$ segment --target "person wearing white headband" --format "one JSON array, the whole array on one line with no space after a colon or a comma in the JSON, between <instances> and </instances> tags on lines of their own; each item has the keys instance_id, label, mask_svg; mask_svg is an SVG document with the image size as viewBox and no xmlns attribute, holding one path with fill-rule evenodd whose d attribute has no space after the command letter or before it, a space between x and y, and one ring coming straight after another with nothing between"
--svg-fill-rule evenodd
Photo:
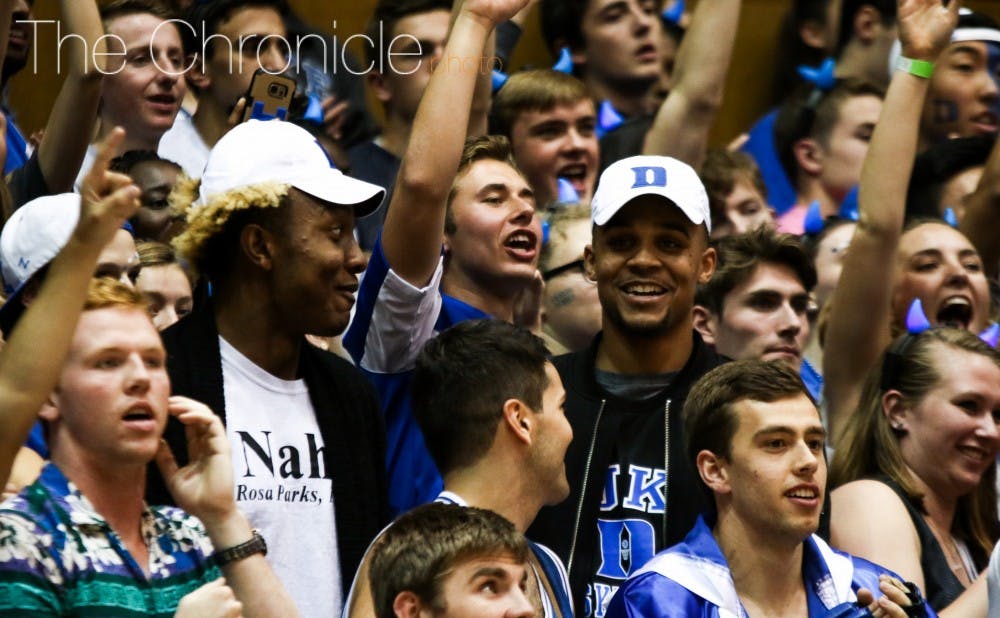
<instances>
[{"instance_id":1,"label":"person wearing white headband","mask_svg":"<svg viewBox=\"0 0 1000 618\"><path fill-rule=\"evenodd\" d=\"M933 64L922 68L915 63L913 70L930 79L929 91L924 103L920 126L918 151L922 152L934 144L951 138L996 133L1000 127L1000 24L987 15L963 9L950 44ZM909 61L898 53L898 44L892 55L892 67L910 65Z\"/></svg>"}]
</instances>

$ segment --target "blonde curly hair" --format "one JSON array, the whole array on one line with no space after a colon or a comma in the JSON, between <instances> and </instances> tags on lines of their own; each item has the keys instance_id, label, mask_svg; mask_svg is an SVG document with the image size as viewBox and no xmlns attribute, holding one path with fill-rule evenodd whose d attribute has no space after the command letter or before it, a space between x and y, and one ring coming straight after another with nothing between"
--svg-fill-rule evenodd
<instances>
[{"instance_id":1,"label":"blonde curly hair","mask_svg":"<svg viewBox=\"0 0 1000 618\"><path fill-rule=\"evenodd\" d=\"M291 188L291 184L275 182L265 182L235 189L213 196L204 204L195 204L198 198L201 181L182 175L168 198L171 211L185 218L187 225L185 231L173 239L172 243L179 256L189 263L195 275L205 272L206 244L222 231L232 215L237 212L253 209L276 208L282 205Z\"/></svg>"}]
</instances>

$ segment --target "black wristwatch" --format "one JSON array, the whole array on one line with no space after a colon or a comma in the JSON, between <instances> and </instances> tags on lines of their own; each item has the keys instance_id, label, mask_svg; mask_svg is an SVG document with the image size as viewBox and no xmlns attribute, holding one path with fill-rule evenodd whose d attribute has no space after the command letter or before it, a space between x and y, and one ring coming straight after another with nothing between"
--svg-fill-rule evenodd
<instances>
[{"instance_id":1,"label":"black wristwatch","mask_svg":"<svg viewBox=\"0 0 1000 618\"><path fill-rule=\"evenodd\" d=\"M251 539L245 542L223 550L217 551L213 554L213 560L218 567L222 567L229 564L246 558L259 553L263 555L267 555L267 546L265 540L257 529L253 529Z\"/></svg>"}]
</instances>

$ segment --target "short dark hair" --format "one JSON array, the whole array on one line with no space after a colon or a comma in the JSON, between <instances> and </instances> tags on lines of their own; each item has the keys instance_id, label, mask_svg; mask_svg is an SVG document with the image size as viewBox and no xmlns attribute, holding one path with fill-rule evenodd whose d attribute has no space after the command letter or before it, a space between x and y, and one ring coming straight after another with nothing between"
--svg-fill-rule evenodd
<instances>
[{"instance_id":1,"label":"short dark hair","mask_svg":"<svg viewBox=\"0 0 1000 618\"><path fill-rule=\"evenodd\" d=\"M767 200L767 188L759 167L753 157L744 152L714 147L707 152L699 174L708 195L713 224L717 221L722 222L726 221L725 203L739 180L746 180Z\"/></svg>"},{"instance_id":2,"label":"short dark hair","mask_svg":"<svg viewBox=\"0 0 1000 618\"><path fill-rule=\"evenodd\" d=\"M456 324L429 341L418 356L412 380L413 409L428 448L440 472L444 474L477 461L492 445L505 401L518 398L534 410L541 411L542 395L548 384L545 368L548 352L542 340L524 329L500 320L471 320Z\"/></svg>"},{"instance_id":3,"label":"short dark hair","mask_svg":"<svg viewBox=\"0 0 1000 618\"><path fill-rule=\"evenodd\" d=\"M797 187L798 167L794 152L795 143L804 138L812 138L826 148L829 144L829 138L834 127L840 119L840 111L845 102L854 97L873 96L883 99L885 94L884 89L870 82L856 79L839 80L831 90L824 93L811 84L803 84L779 107L774 126L774 145L780 162L790 181Z\"/></svg>"},{"instance_id":4,"label":"short dark hair","mask_svg":"<svg viewBox=\"0 0 1000 618\"><path fill-rule=\"evenodd\" d=\"M989 157L997 138L996 134L954 138L938 143L916 157L907 193L906 210L906 218L930 217L937 218L941 216L940 204L945 184L955 176L971 168L984 165Z\"/></svg>"},{"instance_id":5,"label":"short dark hair","mask_svg":"<svg viewBox=\"0 0 1000 618\"><path fill-rule=\"evenodd\" d=\"M393 607L395 599L401 592L410 591L435 610L444 611L446 601L441 595L444 580L455 567L477 557L509 557L522 564L527 562L529 549L525 539L510 522L494 512L472 507L463 507L451 504L431 503L416 508L401 516L374 541L371 551L369 578L376 618L395 618Z\"/></svg>"},{"instance_id":6,"label":"short dark hair","mask_svg":"<svg viewBox=\"0 0 1000 618\"><path fill-rule=\"evenodd\" d=\"M574 50L578 50L584 46L584 39L582 29L582 20L590 0L542 0L540 4L540 23L543 36L550 48L550 52L555 56L558 51L555 46L564 45Z\"/></svg>"},{"instance_id":7,"label":"short dark hair","mask_svg":"<svg viewBox=\"0 0 1000 618\"><path fill-rule=\"evenodd\" d=\"M130 174L133 167L140 164L150 162L160 162L176 167L179 171L182 167L176 162L160 157L156 152L148 150L130 150L112 159L109 165L109 170L126 174Z\"/></svg>"},{"instance_id":8,"label":"short dark hair","mask_svg":"<svg viewBox=\"0 0 1000 618\"><path fill-rule=\"evenodd\" d=\"M178 17L171 8L163 2L158 0L112 0L100 6L99 11L103 26L107 30L109 23L118 18L134 14L151 14L165 21Z\"/></svg>"},{"instance_id":9,"label":"short dark hair","mask_svg":"<svg viewBox=\"0 0 1000 618\"><path fill-rule=\"evenodd\" d=\"M212 36L218 33L219 24L231 18L237 10L249 7L266 7L273 8L284 18L289 12L286 0L212 0L193 2L185 13L185 20L191 27L180 27L184 49L187 54L201 54L203 44Z\"/></svg>"},{"instance_id":10,"label":"short dark hair","mask_svg":"<svg viewBox=\"0 0 1000 618\"><path fill-rule=\"evenodd\" d=\"M797 370L782 361L766 361L758 359L747 359L726 363L705 374L692 386L684 406L685 450L693 470L697 470L697 456L703 449L725 458L731 457L732 438L738 430L739 420L733 408L734 403L747 400L769 403L805 395L815 406L815 402L804 385ZM699 474L699 485L708 498L708 502L714 510L714 494L701 480Z\"/></svg>"},{"instance_id":11,"label":"short dark hair","mask_svg":"<svg viewBox=\"0 0 1000 618\"><path fill-rule=\"evenodd\" d=\"M411 15L438 10L444 10L450 12L452 8L452 0L380 0L376 5L371 18L368 23L365 33L369 40L377 43L365 47L366 60L378 66L385 66L388 62L389 45L384 42L378 44L380 37L393 37L396 26L399 21Z\"/></svg>"},{"instance_id":12,"label":"short dark hair","mask_svg":"<svg viewBox=\"0 0 1000 618\"><path fill-rule=\"evenodd\" d=\"M705 307L717 315L722 314L725 297L735 288L751 277L759 265L768 263L784 265L792 270L807 292L816 285L817 276L813 261L799 238L791 234L777 232L768 228L759 227L742 234L726 237L715 243L718 259L716 269L711 279L697 288L695 303Z\"/></svg>"}]
</instances>

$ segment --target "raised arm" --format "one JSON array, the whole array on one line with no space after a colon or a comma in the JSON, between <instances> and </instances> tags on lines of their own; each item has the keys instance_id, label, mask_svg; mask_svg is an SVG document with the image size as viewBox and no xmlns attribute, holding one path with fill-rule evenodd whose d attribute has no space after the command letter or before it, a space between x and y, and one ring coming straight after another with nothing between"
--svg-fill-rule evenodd
<instances>
[{"instance_id":1,"label":"raised arm","mask_svg":"<svg viewBox=\"0 0 1000 618\"><path fill-rule=\"evenodd\" d=\"M71 191L93 134L101 92L103 66L95 66L94 58L100 58L106 47L102 37L104 32L95 0L60 0L63 32L81 36L83 41L75 38L68 40L65 46L68 54L67 73L50 113L44 135L38 149L38 163L51 194Z\"/></svg>"},{"instance_id":2,"label":"raised arm","mask_svg":"<svg viewBox=\"0 0 1000 618\"><path fill-rule=\"evenodd\" d=\"M960 224L960 231L969 239L980 255L983 261L987 278L996 279L1000 273L1000 242L996 242L1000 235L1000 139L997 139L976 189L966 200L964 216Z\"/></svg>"},{"instance_id":3,"label":"raised arm","mask_svg":"<svg viewBox=\"0 0 1000 618\"><path fill-rule=\"evenodd\" d=\"M496 67L488 64L496 54L496 30L490 31L481 53L481 57L485 60L478 68L466 134L466 138L484 135L488 132L488 116L492 103L492 77L491 70ZM464 0L454 0L453 14L457 16Z\"/></svg>"},{"instance_id":4,"label":"raised arm","mask_svg":"<svg viewBox=\"0 0 1000 618\"><path fill-rule=\"evenodd\" d=\"M253 532L248 520L238 509L234 498L233 471L230 448L221 419L202 403L183 397L175 396L170 399L170 413L184 425L189 453L189 463L180 469L166 443L162 441L156 460L168 488L179 506L202 521L216 552L240 545L253 539ZM261 552L222 565L226 581L243 607L245 618L288 617L298 616L298 612L289 594L276 576Z\"/></svg>"},{"instance_id":5,"label":"raised arm","mask_svg":"<svg viewBox=\"0 0 1000 618\"><path fill-rule=\"evenodd\" d=\"M699 170L705 156L709 132L722 101L725 81L729 70L742 0L699 0L689 28L678 51L670 92L660 107L645 138L643 154L672 156L685 162Z\"/></svg>"},{"instance_id":6,"label":"raised arm","mask_svg":"<svg viewBox=\"0 0 1000 618\"><path fill-rule=\"evenodd\" d=\"M127 176L107 171L107 167L124 137L124 131L116 128L99 147L95 164L84 180L79 222L67 244L53 260L45 281L37 297L24 314L0 355L0 487L6 484L13 458L26 439L40 407L55 386L66 355L97 259L104 246L138 207L139 190Z\"/></svg>"},{"instance_id":7,"label":"raised arm","mask_svg":"<svg viewBox=\"0 0 1000 618\"><path fill-rule=\"evenodd\" d=\"M863 382L881 352L890 341L891 305L894 266L904 218L906 190L915 158L921 105L928 91L928 79L900 70L894 74L864 162L860 184L858 224L844 261L842 274L833 297L824 350L824 393L834 440L838 438L844 421L858 401ZM948 43L957 20L958 1L945 7L940 0L898 0L898 21L903 56L932 63Z\"/></svg>"},{"instance_id":8,"label":"raised arm","mask_svg":"<svg viewBox=\"0 0 1000 618\"><path fill-rule=\"evenodd\" d=\"M397 178L396 187L386 217L382 234L382 248L388 263L401 278L418 287L426 285L437 265L441 251L447 197L458 166L468 127L473 96L485 44L496 24L510 17L525 4L528 0L466 0L459 9L441 60L432 76L419 105L410 139Z\"/></svg>"}]
</instances>

